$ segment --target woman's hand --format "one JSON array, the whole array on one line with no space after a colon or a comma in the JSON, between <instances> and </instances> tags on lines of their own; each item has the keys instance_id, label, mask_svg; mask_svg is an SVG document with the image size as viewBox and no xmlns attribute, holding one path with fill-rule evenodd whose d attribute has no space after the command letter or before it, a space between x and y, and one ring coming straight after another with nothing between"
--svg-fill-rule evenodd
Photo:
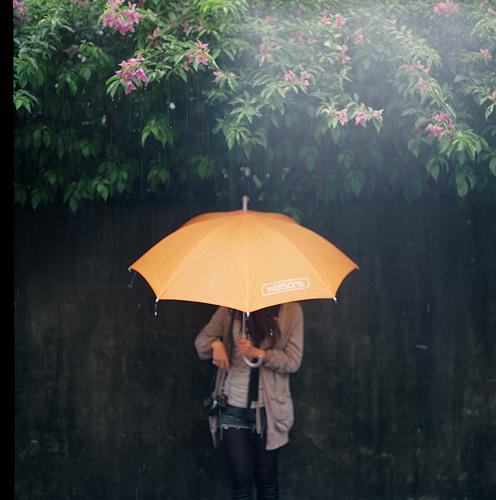
<instances>
[{"instance_id":1,"label":"woman's hand","mask_svg":"<svg viewBox=\"0 0 496 500\"><path fill-rule=\"evenodd\" d=\"M224 343L221 340L217 339L212 341L211 345L212 351L212 363L221 369L225 370L229 370L229 360Z\"/></svg>"},{"instance_id":2,"label":"woman's hand","mask_svg":"<svg viewBox=\"0 0 496 500\"><path fill-rule=\"evenodd\" d=\"M238 341L238 348L240 353L250 358L254 358L259 357L263 359L265 357L266 351L263 349L258 348L253 346L251 340L242 337Z\"/></svg>"}]
</instances>

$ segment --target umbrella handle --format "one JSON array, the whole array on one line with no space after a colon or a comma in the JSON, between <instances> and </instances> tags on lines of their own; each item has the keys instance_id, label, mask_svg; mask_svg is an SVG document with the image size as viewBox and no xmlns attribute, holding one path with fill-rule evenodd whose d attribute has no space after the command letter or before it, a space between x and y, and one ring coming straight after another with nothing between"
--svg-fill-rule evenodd
<instances>
[{"instance_id":1,"label":"umbrella handle","mask_svg":"<svg viewBox=\"0 0 496 500\"><path fill-rule=\"evenodd\" d=\"M244 355L243 354L243 359L245 363L251 367L255 368L260 366L262 362L262 358L258 358L256 362L253 362L250 360Z\"/></svg>"},{"instance_id":2,"label":"umbrella handle","mask_svg":"<svg viewBox=\"0 0 496 500\"><path fill-rule=\"evenodd\" d=\"M253 368L259 367L260 366L262 362L262 358L258 358L256 362L251 361L246 355L243 355L242 357L245 363L249 366ZM246 338L247 338L246 331L246 315L248 314L243 312L242 319L242 335Z\"/></svg>"}]
</instances>

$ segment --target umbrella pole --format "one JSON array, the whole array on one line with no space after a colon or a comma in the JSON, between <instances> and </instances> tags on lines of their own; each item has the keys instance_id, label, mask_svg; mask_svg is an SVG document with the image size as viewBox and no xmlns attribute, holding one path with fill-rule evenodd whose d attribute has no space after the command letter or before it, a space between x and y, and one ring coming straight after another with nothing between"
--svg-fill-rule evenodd
<instances>
[{"instance_id":1,"label":"umbrella pole","mask_svg":"<svg viewBox=\"0 0 496 500\"><path fill-rule=\"evenodd\" d=\"M249 366L253 368L259 367L262 363L262 359L258 358L256 362L251 361L247 356L243 355L243 359L245 363ZM246 338L247 338L246 327L246 320L249 314L244 312L242 314L242 335Z\"/></svg>"}]
</instances>

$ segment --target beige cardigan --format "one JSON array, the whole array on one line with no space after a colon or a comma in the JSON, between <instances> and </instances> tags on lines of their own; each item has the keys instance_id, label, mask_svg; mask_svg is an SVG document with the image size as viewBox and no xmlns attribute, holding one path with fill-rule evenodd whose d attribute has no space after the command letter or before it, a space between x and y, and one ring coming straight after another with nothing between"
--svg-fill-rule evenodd
<instances>
[{"instance_id":1,"label":"beige cardigan","mask_svg":"<svg viewBox=\"0 0 496 500\"><path fill-rule=\"evenodd\" d=\"M297 371L301 364L303 352L303 312L300 303L293 302L281 305L278 319L281 336L274 348L267 349L268 339L259 346L266 349L267 353L260 368L260 380L263 388L265 409L267 418L267 433L266 450L278 449L289 441L288 435L294 421L294 412L289 383L289 374ZM225 307L219 307L213 315L208 324L200 331L195 340L195 345L199 358L203 360L211 359L212 355L211 343L214 338L223 337L229 357L232 357L232 344L233 332L238 332L241 328L241 323L238 319L234 319L232 331L228 332L230 320L230 310ZM212 395L216 396L222 386L226 374L225 370L218 370L215 388ZM209 417L210 430L212 434L214 446L217 446L217 438L216 417ZM257 404L257 426L260 431L260 410Z\"/></svg>"}]
</instances>

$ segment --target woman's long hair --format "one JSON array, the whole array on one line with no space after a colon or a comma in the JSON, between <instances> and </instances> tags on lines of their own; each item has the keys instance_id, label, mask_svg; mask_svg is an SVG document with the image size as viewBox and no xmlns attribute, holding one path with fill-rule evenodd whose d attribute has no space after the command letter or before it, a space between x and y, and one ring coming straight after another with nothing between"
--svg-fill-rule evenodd
<instances>
[{"instance_id":1,"label":"woman's long hair","mask_svg":"<svg viewBox=\"0 0 496 500\"><path fill-rule=\"evenodd\" d=\"M280 336L280 332L277 320L279 312L280 306L277 305L258 310L250 314L247 320L246 325L248 337L250 338L255 346L260 346L261 342L267 337L270 341L270 347L274 346Z\"/></svg>"}]
</instances>

